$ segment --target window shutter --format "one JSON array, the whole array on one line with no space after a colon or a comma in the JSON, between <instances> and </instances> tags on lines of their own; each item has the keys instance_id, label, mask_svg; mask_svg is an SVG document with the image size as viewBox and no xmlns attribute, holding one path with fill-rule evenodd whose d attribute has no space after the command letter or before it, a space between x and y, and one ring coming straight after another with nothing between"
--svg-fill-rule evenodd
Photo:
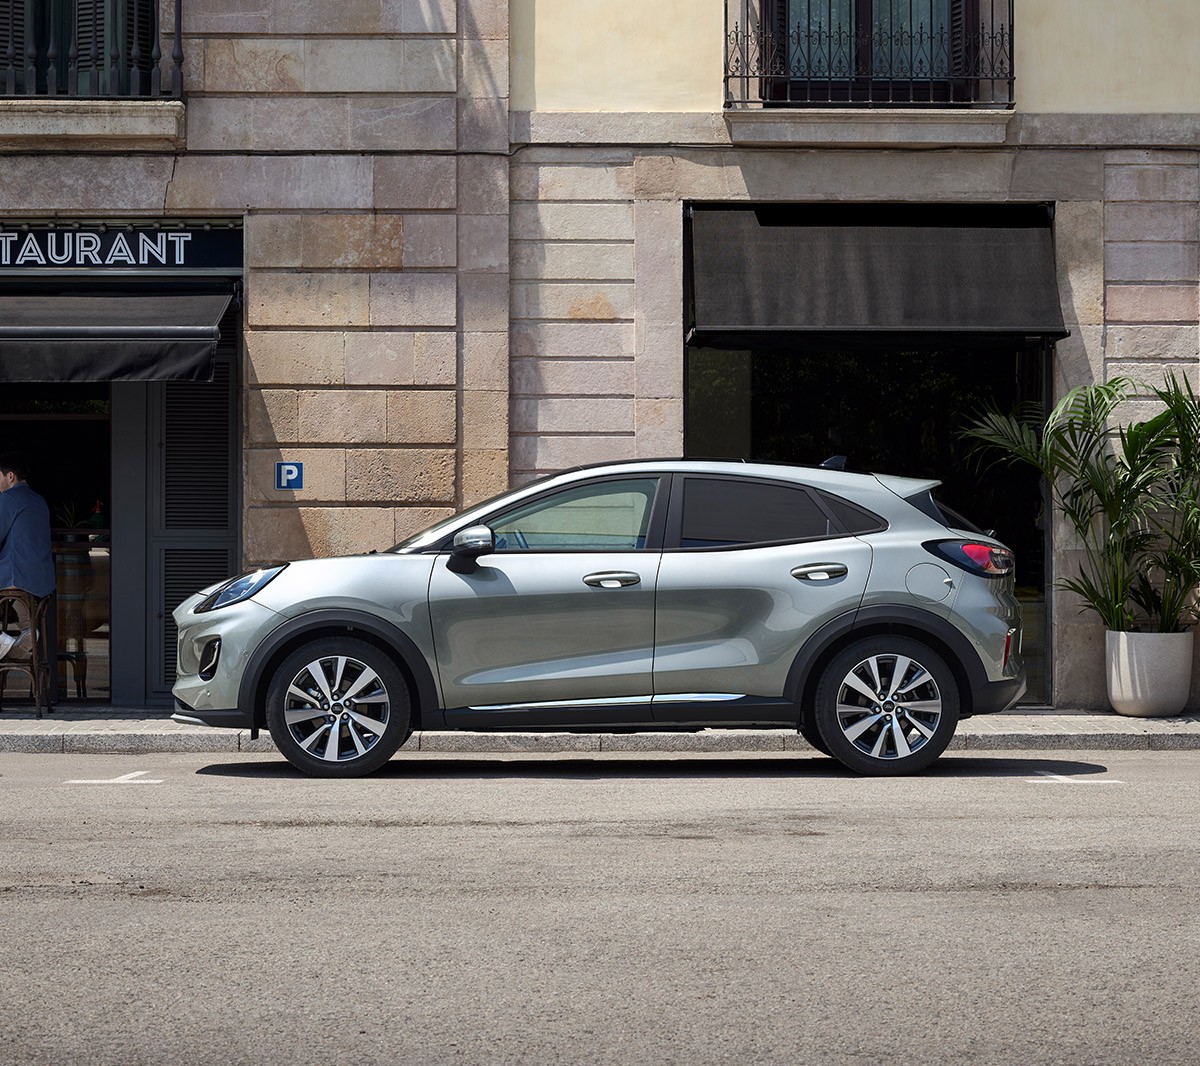
<instances>
[{"instance_id":1,"label":"window shutter","mask_svg":"<svg viewBox=\"0 0 1200 1066\"><path fill-rule=\"evenodd\" d=\"M0 75L6 93L11 94L22 90L24 85L24 69L26 62L26 37L25 0L11 0L0 8L0 54L3 66Z\"/></svg>"},{"instance_id":2,"label":"window shutter","mask_svg":"<svg viewBox=\"0 0 1200 1066\"><path fill-rule=\"evenodd\" d=\"M952 97L956 100L974 98L973 82L978 76L977 67L979 44L978 0L950 0L950 73L955 82Z\"/></svg>"},{"instance_id":3,"label":"window shutter","mask_svg":"<svg viewBox=\"0 0 1200 1066\"><path fill-rule=\"evenodd\" d=\"M151 52L153 45L153 0L128 0L125 25L124 64L130 71L130 78L134 80L133 95L146 95L149 90L149 74L151 66Z\"/></svg>"},{"instance_id":4,"label":"window shutter","mask_svg":"<svg viewBox=\"0 0 1200 1066\"><path fill-rule=\"evenodd\" d=\"M221 323L212 383L173 381L160 383L150 424L158 429L159 457L153 471L159 487L155 523L149 543L151 596L158 615L149 628L148 693L151 697L167 696L176 676L177 630L171 614L178 605L198 591L237 573L240 514L238 507L237 463L241 459L237 439L237 378L238 340L241 330L240 315L232 306Z\"/></svg>"},{"instance_id":5,"label":"window shutter","mask_svg":"<svg viewBox=\"0 0 1200 1066\"><path fill-rule=\"evenodd\" d=\"M760 95L765 100L786 100L788 96L787 74L789 51L789 14L790 0L762 0L761 16L761 68L766 75L760 82Z\"/></svg>"},{"instance_id":6,"label":"window shutter","mask_svg":"<svg viewBox=\"0 0 1200 1066\"><path fill-rule=\"evenodd\" d=\"M200 385L186 381L166 383L166 411L164 433L164 529L228 529L231 514L230 425L232 366L229 361L219 360L215 363L213 383Z\"/></svg>"},{"instance_id":7,"label":"window shutter","mask_svg":"<svg viewBox=\"0 0 1200 1066\"><path fill-rule=\"evenodd\" d=\"M106 67L105 26L105 0L75 0L75 29L80 92L90 94L99 93L101 74Z\"/></svg>"}]
</instances>

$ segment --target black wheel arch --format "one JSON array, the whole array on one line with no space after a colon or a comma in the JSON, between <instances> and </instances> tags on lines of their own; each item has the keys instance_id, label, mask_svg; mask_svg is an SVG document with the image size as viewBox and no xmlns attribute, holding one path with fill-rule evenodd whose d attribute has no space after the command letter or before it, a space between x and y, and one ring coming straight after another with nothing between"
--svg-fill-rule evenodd
<instances>
[{"instance_id":1,"label":"black wheel arch","mask_svg":"<svg viewBox=\"0 0 1200 1066\"><path fill-rule=\"evenodd\" d=\"M987 685L988 679L982 663L967 637L945 618L914 607L885 605L868 607L832 619L807 641L794 661L787 678L785 696L800 707L802 715L812 713L817 685L826 666L842 649L862 638L885 634L902 635L923 642L942 657L954 675L960 691L960 719L972 716L974 691Z\"/></svg>"},{"instance_id":2,"label":"black wheel arch","mask_svg":"<svg viewBox=\"0 0 1200 1066\"><path fill-rule=\"evenodd\" d=\"M412 638L394 625L365 611L327 609L298 616L283 623L262 642L252 655L243 674L238 697L238 710L250 721L255 732L265 727L265 696L275 669L296 648L312 640L332 636L353 636L375 645L394 660L408 682L412 698L411 725L414 730L423 728L423 722L435 714L439 704L435 680L427 661Z\"/></svg>"}]
</instances>

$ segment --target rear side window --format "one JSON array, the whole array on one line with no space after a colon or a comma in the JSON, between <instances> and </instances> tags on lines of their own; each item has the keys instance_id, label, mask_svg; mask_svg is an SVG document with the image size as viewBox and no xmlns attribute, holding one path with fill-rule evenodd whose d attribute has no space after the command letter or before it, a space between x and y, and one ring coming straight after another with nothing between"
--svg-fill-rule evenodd
<instances>
[{"instance_id":1,"label":"rear side window","mask_svg":"<svg viewBox=\"0 0 1200 1066\"><path fill-rule=\"evenodd\" d=\"M765 483L714 479L689 478L684 481L681 546L685 548L714 548L826 537L833 533L828 519L811 495L805 489Z\"/></svg>"},{"instance_id":2,"label":"rear side window","mask_svg":"<svg viewBox=\"0 0 1200 1066\"><path fill-rule=\"evenodd\" d=\"M822 491L818 490L823 502L848 534L858 534L878 532L887 529L887 522L879 516L841 498Z\"/></svg>"}]
</instances>

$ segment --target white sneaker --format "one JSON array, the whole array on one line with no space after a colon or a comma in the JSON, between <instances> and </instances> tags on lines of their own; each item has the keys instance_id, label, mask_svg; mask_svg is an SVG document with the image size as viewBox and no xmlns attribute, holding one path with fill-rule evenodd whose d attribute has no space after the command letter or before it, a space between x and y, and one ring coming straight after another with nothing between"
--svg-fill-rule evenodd
<instances>
[{"instance_id":1,"label":"white sneaker","mask_svg":"<svg viewBox=\"0 0 1200 1066\"><path fill-rule=\"evenodd\" d=\"M3 659L17 642L18 637L5 633L0 633L0 659Z\"/></svg>"}]
</instances>

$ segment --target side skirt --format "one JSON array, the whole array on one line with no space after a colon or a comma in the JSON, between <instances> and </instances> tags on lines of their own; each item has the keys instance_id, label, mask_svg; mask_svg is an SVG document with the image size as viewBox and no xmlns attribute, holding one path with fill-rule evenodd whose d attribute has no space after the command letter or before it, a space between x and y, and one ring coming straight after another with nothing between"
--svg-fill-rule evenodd
<instances>
[{"instance_id":1,"label":"side skirt","mask_svg":"<svg viewBox=\"0 0 1200 1066\"><path fill-rule=\"evenodd\" d=\"M705 728L798 728L799 708L789 700L741 697L736 699L658 700L643 699L635 703L621 702L541 705L455 708L443 710L446 729L480 731L514 730L535 731L571 731L590 732L652 730L693 730Z\"/></svg>"}]
</instances>

